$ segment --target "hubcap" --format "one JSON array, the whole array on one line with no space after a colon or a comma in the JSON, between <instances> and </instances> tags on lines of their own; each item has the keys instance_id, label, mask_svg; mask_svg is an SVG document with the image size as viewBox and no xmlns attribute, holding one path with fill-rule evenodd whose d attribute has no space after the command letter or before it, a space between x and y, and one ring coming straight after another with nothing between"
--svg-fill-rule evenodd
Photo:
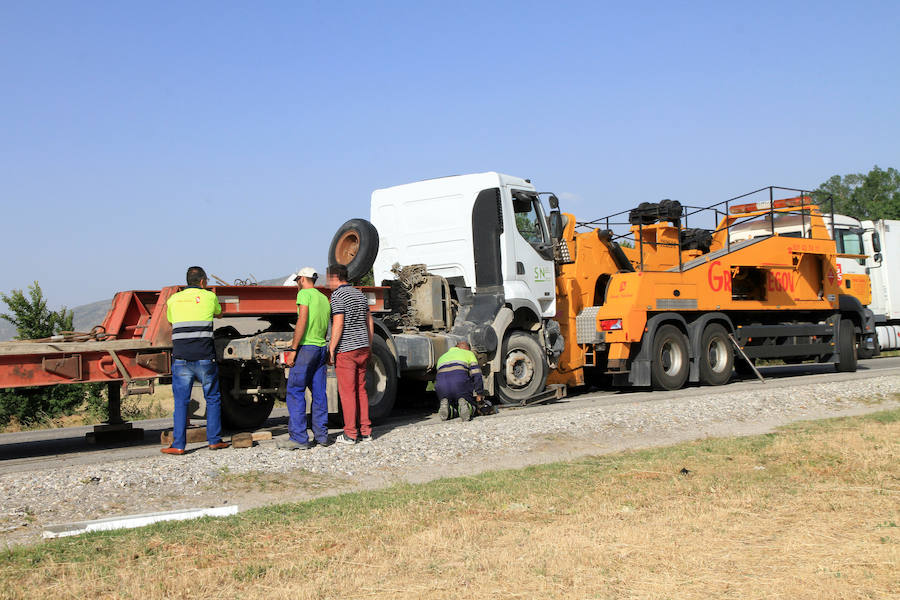
<instances>
[{"instance_id":1,"label":"hubcap","mask_svg":"<svg viewBox=\"0 0 900 600\"><path fill-rule=\"evenodd\" d=\"M724 369L727 362L726 354L727 348L723 340L719 339L714 339L710 341L707 352L709 365L712 371L717 372L722 372Z\"/></svg>"},{"instance_id":2,"label":"hubcap","mask_svg":"<svg viewBox=\"0 0 900 600\"><path fill-rule=\"evenodd\" d=\"M534 362L525 352L518 350L513 350L507 354L505 365L505 378L508 385L515 388L524 388L531 382L534 376L535 368Z\"/></svg>"},{"instance_id":3,"label":"hubcap","mask_svg":"<svg viewBox=\"0 0 900 600\"><path fill-rule=\"evenodd\" d=\"M666 341L661 348L661 362L663 369L667 375L673 376L679 373L682 369L683 359L681 348L671 341Z\"/></svg>"},{"instance_id":4,"label":"hubcap","mask_svg":"<svg viewBox=\"0 0 900 600\"><path fill-rule=\"evenodd\" d=\"M354 231L348 231L341 236L336 244L335 251L335 259L342 264L346 265L350 263L359 251L360 241L358 234Z\"/></svg>"}]
</instances>

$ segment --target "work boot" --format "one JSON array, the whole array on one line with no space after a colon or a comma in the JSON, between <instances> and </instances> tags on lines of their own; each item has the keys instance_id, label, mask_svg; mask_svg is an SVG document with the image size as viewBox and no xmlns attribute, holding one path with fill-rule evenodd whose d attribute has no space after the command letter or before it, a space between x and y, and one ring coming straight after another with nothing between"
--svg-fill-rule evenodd
<instances>
[{"instance_id":1,"label":"work boot","mask_svg":"<svg viewBox=\"0 0 900 600\"><path fill-rule=\"evenodd\" d=\"M292 450L309 449L315 446L315 442L308 442L304 444L299 443L289 438L287 439L280 439L276 441L276 448L280 449L294 451Z\"/></svg>"},{"instance_id":2,"label":"work boot","mask_svg":"<svg viewBox=\"0 0 900 600\"><path fill-rule=\"evenodd\" d=\"M467 421L471 420L473 413L473 409L471 404L464 398L460 398L458 401L458 406L459 416L462 421Z\"/></svg>"},{"instance_id":3,"label":"work boot","mask_svg":"<svg viewBox=\"0 0 900 600\"><path fill-rule=\"evenodd\" d=\"M449 400L445 398L440 400L440 405L438 413L442 421L447 421L450 417L450 411Z\"/></svg>"}]
</instances>

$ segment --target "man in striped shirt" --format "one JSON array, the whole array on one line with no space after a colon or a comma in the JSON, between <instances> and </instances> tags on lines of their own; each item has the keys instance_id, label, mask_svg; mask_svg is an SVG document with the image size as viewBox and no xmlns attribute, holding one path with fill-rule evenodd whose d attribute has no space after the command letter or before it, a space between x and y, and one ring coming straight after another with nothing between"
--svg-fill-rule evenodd
<instances>
[{"instance_id":1,"label":"man in striped shirt","mask_svg":"<svg viewBox=\"0 0 900 600\"><path fill-rule=\"evenodd\" d=\"M332 329L329 347L329 362L334 364L344 422L344 432L335 441L341 444L353 444L359 441L371 441L371 424L369 416L369 402L365 386L367 369L370 359L374 325L366 296L359 290L349 284L346 265L330 265L327 270L329 287L333 289L330 299L332 319Z\"/></svg>"},{"instance_id":2,"label":"man in striped shirt","mask_svg":"<svg viewBox=\"0 0 900 600\"><path fill-rule=\"evenodd\" d=\"M482 403L483 393L483 380L480 366L477 359L467 342L461 341L438 359L435 383L435 390L440 402L439 415L442 420L447 420L458 414L462 420L469 421Z\"/></svg>"},{"instance_id":3,"label":"man in striped shirt","mask_svg":"<svg viewBox=\"0 0 900 600\"><path fill-rule=\"evenodd\" d=\"M205 271L201 267L193 266L187 270L187 287L171 296L167 301L167 318L172 324L172 388L174 399L174 421L172 446L161 450L165 454L181 455L185 454L186 438L186 429L191 391L195 379L201 383L206 404L207 422L207 438L210 451L229 447L221 438L221 409L218 374L213 337L213 319L221 315L222 309L215 294L206 288L208 281Z\"/></svg>"}]
</instances>

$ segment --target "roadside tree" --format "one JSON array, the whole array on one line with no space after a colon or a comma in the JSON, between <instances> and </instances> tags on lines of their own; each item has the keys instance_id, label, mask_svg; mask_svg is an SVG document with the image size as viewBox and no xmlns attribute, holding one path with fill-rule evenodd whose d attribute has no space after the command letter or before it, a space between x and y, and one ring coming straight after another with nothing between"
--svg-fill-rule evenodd
<instances>
[{"instance_id":1,"label":"roadside tree","mask_svg":"<svg viewBox=\"0 0 900 600\"><path fill-rule=\"evenodd\" d=\"M0 426L7 426L13 419L25 426L32 426L51 418L72 414L79 410L87 409L100 419L106 418L106 408L100 397L100 384L76 384L70 385L48 386L0 390ZM8 307L9 313L0 314L0 318L5 319L17 327L17 340L30 340L46 338L73 329L73 313L64 307L57 311L50 311L39 284L36 280L28 289L27 295L21 290L13 290L9 295L0 293L0 298Z\"/></svg>"},{"instance_id":2,"label":"roadside tree","mask_svg":"<svg viewBox=\"0 0 900 600\"><path fill-rule=\"evenodd\" d=\"M829 196L834 199L834 212L863 220L900 219L900 171L894 168L882 169L876 166L866 174L859 173L842 176L834 175L821 185L815 192L816 199L825 211L830 208L827 200Z\"/></svg>"}]
</instances>

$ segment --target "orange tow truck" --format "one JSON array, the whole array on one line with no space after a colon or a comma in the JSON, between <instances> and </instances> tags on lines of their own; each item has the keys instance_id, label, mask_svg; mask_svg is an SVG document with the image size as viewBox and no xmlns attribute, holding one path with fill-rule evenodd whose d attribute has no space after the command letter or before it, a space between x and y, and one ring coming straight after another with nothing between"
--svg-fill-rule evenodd
<instances>
[{"instance_id":1,"label":"orange tow truck","mask_svg":"<svg viewBox=\"0 0 900 600\"><path fill-rule=\"evenodd\" d=\"M567 257L557 269L557 317L568 343L549 381L571 385L594 383L677 389L689 382L720 386L731 378L735 366L748 368L757 358L833 362L839 371L856 371L858 345L872 345L874 326L871 312L864 308L872 299L867 275L841 276L836 260L839 256L820 209L803 190L770 187L699 210L668 200L652 204L646 203L627 213L628 234L616 235L611 228L625 213L586 223L577 223L573 215L565 215L561 240ZM687 228L687 220L711 211L719 222L710 230Z\"/></svg>"}]
</instances>

